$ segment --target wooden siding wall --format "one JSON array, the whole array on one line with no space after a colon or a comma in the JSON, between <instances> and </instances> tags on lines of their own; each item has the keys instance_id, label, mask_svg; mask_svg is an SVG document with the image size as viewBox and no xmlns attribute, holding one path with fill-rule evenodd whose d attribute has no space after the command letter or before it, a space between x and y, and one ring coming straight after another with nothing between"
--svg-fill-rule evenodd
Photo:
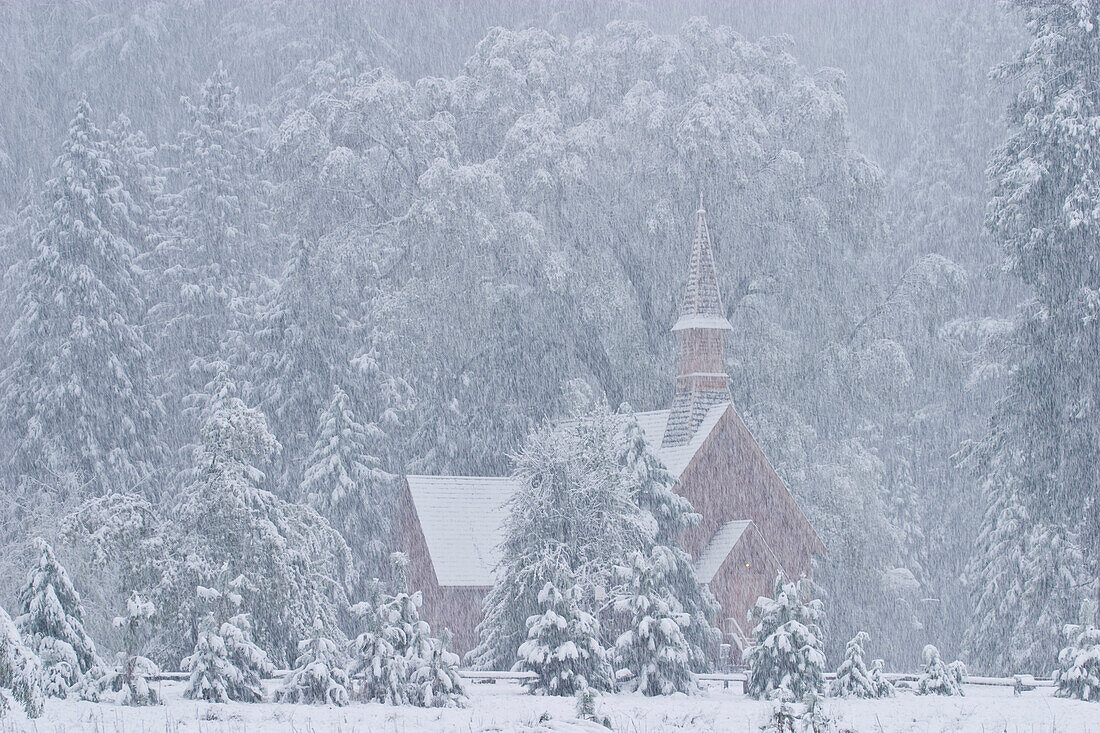
<instances>
[{"instance_id":1,"label":"wooden siding wall","mask_svg":"<svg viewBox=\"0 0 1100 733\"><path fill-rule=\"evenodd\" d=\"M719 527L730 520L752 519L788 575L794 578L811 573L810 556L818 542L788 491L766 460L744 425L731 408L724 416L697 456L681 477L679 492L691 501L695 509L704 519L684 536L685 547L696 559Z\"/></svg>"},{"instance_id":2,"label":"wooden siding wall","mask_svg":"<svg viewBox=\"0 0 1100 733\"><path fill-rule=\"evenodd\" d=\"M410 591L421 591L423 598L421 616L437 635L444 629L449 629L453 635L449 648L461 656L477 645L476 627L482 616L482 602L489 589L476 587L439 587L425 539L406 483L402 490L397 513L394 540L398 548L409 555L408 576Z\"/></svg>"}]
</instances>

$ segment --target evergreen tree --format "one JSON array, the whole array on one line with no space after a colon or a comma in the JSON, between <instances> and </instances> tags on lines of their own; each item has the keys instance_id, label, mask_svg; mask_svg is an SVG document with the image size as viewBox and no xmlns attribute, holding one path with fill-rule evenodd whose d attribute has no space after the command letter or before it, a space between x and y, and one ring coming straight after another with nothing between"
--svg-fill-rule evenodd
<instances>
[{"instance_id":1,"label":"evergreen tree","mask_svg":"<svg viewBox=\"0 0 1100 733\"><path fill-rule=\"evenodd\" d=\"M380 581L374 580L368 587L368 599L353 606L352 611L359 619L363 630L351 643L351 661L349 669L355 688L357 699L366 702L374 701L394 705L407 704L408 690L405 681L408 676L407 665L404 656L398 655L386 632L389 615L385 608L386 597Z\"/></svg>"},{"instance_id":2,"label":"evergreen tree","mask_svg":"<svg viewBox=\"0 0 1100 733\"><path fill-rule=\"evenodd\" d=\"M4 609L0 607L0 718L8 704L8 692L18 702L22 704L27 715L33 718L41 716L44 700L40 661L34 653L23 644L21 637L15 625Z\"/></svg>"},{"instance_id":3,"label":"evergreen tree","mask_svg":"<svg viewBox=\"0 0 1100 733\"><path fill-rule=\"evenodd\" d=\"M374 448L383 431L374 424L364 426L357 421L352 411L348 395L338 385L320 419L320 434L306 465L300 494L354 546L353 559L360 578L374 577L381 574L389 532L390 500L396 477L382 469Z\"/></svg>"},{"instance_id":4,"label":"evergreen tree","mask_svg":"<svg viewBox=\"0 0 1100 733\"><path fill-rule=\"evenodd\" d=\"M64 697L85 683L87 675L93 679L98 675L101 665L94 643L84 629L84 612L79 595L73 586L65 569L57 560L50 545L41 539L35 541L40 558L28 574L27 582L19 589L18 596L22 611L16 622L22 634L41 660L45 693L50 696Z\"/></svg>"},{"instance_id":5,"label":"evergreen tree","mask_svg":"<svg viewBox=\"0 0 1100 733\"><path fill-rule=\"evenodd\" d=\"M864 648L870 640L868 633L860 632L847 643L845 658L836 673L836 678L831 687L831 693L836 696L847 697L876 698L892 696L894 692L893 686L883 678L881 671L882 660L873 660L872 669L868 669L864 660Z\"/></svg>"},{"instance_id":6,"label":"evergreen tree","mask_svg":"<svg viewBox=\"0 0 1100 733\"><path fill-rule=\"evenodd\" d=\"M239 591L245 584L244 577L239 577L229 583L226 591L198 586L196 592L201 601L214 607L202 621L196 645L192 654L183 660L182 667L191 674L183 697L224 703L229 701L258 702L263 699L262 676L270 675L274 669L267 656L252 640L249 616L239 611L243 599Z\"/></svg>"},{"instance_id":7,"label":"evergreen tree","mask_svg":"<svg viewBox=\"0 0 1100 733\"><path fill-rule=\"evenodd\" d=\"M281 702L315 704L347 705L349 701L348 690L350 683L343 656L336 644L324 635L324 626L319 619L314 622L312 637L299 642L299 656L281 688L276 693L276 699Z\"/></svg>"},{"instance_id":8,"label":"evergreen tree","mask_svg":"<svg viewBox=\"0 0 1100 733\"><path fill-rule=\"evenodd\" d=\"M463 705L466 699L465 687L459 674L459 657L446 649L451 635L445 630L440 638L431 637L426 654L409 667L410 696L416 705L423 707L455 707Z\"/></svg>"},{"instance_id":9,"label":"evergreen tree","mask_svg":"<svg viewBox=\"0 0 1100 733\"><path fill-rule=\"evenodd\" d=\"M1022 87L1009 111L1010 136L995 155L989 168L994 187L988 223L1005 254L1005 269L1030 289L1034 297L1018 312L1012 338L1012 367L1007 391L996 408L987 437L973 451L973 464L984 483L992 509L970 572L977 608L966 640L973 658L988 669L1007 672L1044 671L1058 649L1058 632L1065 619L1074 617L1086 587L1096 588L1099 573L1086 570L1100 563L1100 476L1095 469L1100 457L1100 374L1091 366L1100 344L1100 321L1094 317L1100 273L1095 264L1100 198L1100 129L1093 122L1100 113L1095 61L1100 55L1100 7L1094 2L1020 0L1030 38L1030 46L998 71L1002 78L1022 79ZM1011 598L1016 623L1005 623L996 597Z\"/></svg>"},{"instance_id":10,"label":"evergreen tree","mask_svg":"<svg viewBox=\"0 0 1100 733\"><path fill-rule=\"evenodd\" d=\"M235 397L216 398L202 431L202 447L197 462L197 476L177 503L172 552L158 590L165 597L160 605L175 607L183 643L196 639L196 623L201 613L189 588L217 583L221 577L243 576L244 580L237 592L245 597L255 624L255 640L279 665L296 656L296 640L309 635L309 618L320 618L329 632L338 634L337 615L348 606L344 588L351 560L345 542L313 509L283 501L261 487L263 475L259 468L278 446L262 415Z\"/></svg>"},{"instance_id":11,"label":"evergreen tree","mask_svg":"<svg viewBox=\"0 0 1100 733\"><path fill-rule=\"evenodd\" d=\"M1058 658L1059 667L1055 670L1054 677L1057 696L1092 701L1100 701L1100 629L1096 624L1096 604L1087 602L1081 605L1081 624L1070 624L1065 627L1064 633L1070 643L1060 651Z\"/></svg>"},{"instance_id":12,"label":"evergreen tree","mask_svg":"<svg viewBox=\"0 0 1100 733\"><path fill-rule=\"evenodd\" d=\"M572 696L584 689L609 690L613 687L612 671L600 639L599 623L596 617L582 609L578 601L578 588L567 566L561 564L553 580L547 582L538 595L541 613L530 616L526 622L528 637L517 650L518 658L512 670L534 672L537 676L525 684L532 693L547 695Z\"/></svg>"},{"instance_id":13,"label":"evergreen tree","mask_svg":"<svg viewBox=\"0 0 1100 733\"><path fill-rule=\"evenodd\" d=\"M258 363L250 372L257 404L268 415L272 430L283 447L279 464L288 495L294 495L302 478L312 440L325 426L317 421L341 383L350 382L351 355L347 348L353 337L348 319L342 316L323 268L317 264L311 245L300 239L281 277L257 304L255 347Z\"/></svg>"},{"instance_id":14,"label":"evergreen tree","mask_svg":"<svg viewBox=\"0 0 1100 733\"><path fill-rule=\"evenodd\" d=\"M621 420L602 406L572 423L542 428L531 434L516 460L514 475L520 486L509 500L501 558L495 585L484 601L485 617L479 626L480 644L468 655L471 662L480 667L506 669L515 661L517 648L529 637L523 619L545 612L545 602L538 600L548 582L557 586L564 571L580 586L571 599L591 615L596 588L606 588L612 580L613 568L630 553L650 541L654 520L639 510L623 478L619 461L621 445Z\"/></svg>"},{"instance_id":15,"label":"evergreen tree","mask_svg":"<svg viewBox=\"0 0 1100 733\"><path fill-rule=\"evenodd\" d=\"M943 662L937 648L932 645L926 645L922 653L924 667L917 684L917 692L922 695L933 694L947 696L960 696L964 694L962 684L966 671L965 667L962 662L956 661L948 665Z\"/></svg>"},{"instance_id":16,"label":"evergreen tree","mask_svg":"<svg viewBox=\"0 0 1100 733\"><path fill-rule=\"evenodd\" d=\"M710 650L717 648L721 641L721 632L712 624L720 608L708 586L698 582L691 556L680 544L685 532L698 525L702 518L693 509L689 501L675 492L675 480L649 448L639 424L628 404L618 411L624 416L623 450L620 462L633 497L640 509L652 516L654 525L651 546L655 553L661 547L662 581L665 590L689 618L689 623L679 625L687 646L690 668L695 671L706 671L710 665Z\"/></svg>"},{"instance_id":17,"label":"evergreen tree","mask_svg":"<svg viewBox=\"0 0 1100 733\"><path fill-rule=\"evenodd\" d=\"M114 626L124 630L125 651L118 654L118 665L95 682L94 696L98 699L110 699L118 704L135 706L156 705L161 703L158 692L149 686L149 678L159 673L159 667L151 660L139 654L139 647L155 614L154 606L140 597L136 592L132 592L127 602L127 615L114 618Z\"/></svg>"},{"instance_id":18,"label":"evergreen tree","mask_svg":"<svg viewBox=\"0 0 1100 733\"><path fill-rule=\"evenodd\" d=\"M752 632L753 642L745 654L748 676L745 684L747 694L754 698L790 697L800 701L809 693L822 694L824 690L824 666L823 639L820 626L825 616L821 600L804 600L808 584L788 582L781 572L775 582L774 599L759 597L752 616L757 623Z\"/></svg>"},{"instance_id":19,"label":"evergreen tree","mask_svg":"<svg viewBox=\"0 0 1100 733\"><path fill-rule=\"evenodd\" d=\"M674 551L665 546L657 545L648 556L633 552L629 559L630 567L620 569L626 583L618 589L614 607L617 612L629 614L628 630L619 636L614 651L615 666L632 672L634 689L646 695L668 695L678 692L691 694L699 689L691 669L691 649L683 629L690 626L693 619L681 610L680 604L668 591L667 574L675 562Z\"/></svg>"},{"instance_id":20,"label":"evergreen tree","mask_svg":"<svg viewBox=\"0 0 1100 733\"><path fill-rule=\"evenodd\" d=\"M236 369L245 365L240 336L250 318L256 273L265 253L259 247L263 204L260 184L254 171L260 153L238 93L222 65L203 85L196 103L184 98L187 123L179 134L174 150L178 162L169 169L169 193L163 198L168 230L155 251L157 301L149 316L156 326L158 362L164 365L168 389L179 401L200 390L211 372L210 362L229 359ZM185 423L176 430L185 435L194 428Z\"/></svg>"},{"instance_id":21,"label":"evergreen tree","mask_svg":"<svg viewBox=\"0 0 1100 733\"><path fill-rule=\"evenodd\" d=\"M135 128L127 115L119 115L108 128L106 135L106 145L120 181L127 205L129 229L120 233L130 242L135 254L134 260L142 276L141 284L147 293L154 285L144 267L148 258L157 248L166 225L162 203L166 182L165 174L157 159L157 149L151 145L143 132Z\"/></svg>"},{"instance_id":22,"label":"evergreen tree","mask_svg":"<svg viewBox=\"0 0 1100 733\"><path fill-rule=\"evenodd\" d=\"M419 591L410 594L402 591L387 599L384 608L386 623L385 633L396 654L403 659L401 666L404 673L405 697L409 704L425 707L452 707L465 700L465 691L457 674L457 657L446 650L443 642L432 636L430 626L420 618L419 609L422 603L422 597ZM397 572L399 579L394 585L404 586L403 571L399 565ZM398 552L397 562L406 562Z\"/></svg>"},{"instance_id":23,"label":"evergreen tree","mask_svg":"<svg viewBox=\"0 0 1100 733\"><path fill-rule=\"evenodd\" d=\"M78 499L112 490L133 488L150 478L161 457L156 439L161 407L148 370L151 352L139 329L144 315L144 303L133 263L134 247L126 237L135 225L129 217L128 196L118 177L103 136L93 123L87 102L80 101L55 166L56 175L48 181L25 280L18 293L18 316L6 338L7 365L0 376L0 400L15 441L11 476L19 476L25 497L43 492Z\"/></svg>"}]
</instances>

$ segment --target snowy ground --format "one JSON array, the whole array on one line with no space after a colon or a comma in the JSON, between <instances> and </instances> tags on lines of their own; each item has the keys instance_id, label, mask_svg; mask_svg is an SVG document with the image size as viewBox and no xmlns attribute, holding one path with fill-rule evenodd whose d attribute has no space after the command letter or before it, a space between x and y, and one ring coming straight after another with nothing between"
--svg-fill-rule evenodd
<instances>
[{"instance_id":1,"label":"snowy ground","mask_svg":"<svg viewBox=\"0 0 1100 733\"><path fill-rule=\"evenodd\" d=\"M92 733L356 733L467 733L496 732L553 733L607 730L575 719L573 700L529 696L511 682L471 686L471 704L460 710L427 710L358 704L343 708L263 704L210 705L181 699L182 683L163 682L160 687L168 705L156 708L136 709L71 701L48 700L44 717L30 722L15 712L0 720L1 733L88 731ZM969 686L965 698L926 698L904 692L891 701L828 700L828 707L845 728L862 733L920 732L1029 733L1071 733L1090 731L1100 733L1100 705L1052 698L1048 687L1013 697L1011 689ZM630 695L604 696L597 701L598 713L609 716L615 731L626 733L757 731L770 710L770 704L750 700L738 692L717 687L698 697L651 699Z\"/></svg>"}]
</instances>

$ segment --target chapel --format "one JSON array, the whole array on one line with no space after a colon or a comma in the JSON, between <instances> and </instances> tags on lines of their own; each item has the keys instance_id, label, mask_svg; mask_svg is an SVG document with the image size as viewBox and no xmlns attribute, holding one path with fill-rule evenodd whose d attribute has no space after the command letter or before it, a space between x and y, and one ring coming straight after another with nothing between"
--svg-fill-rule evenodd
<instances>
[{"instance_id":1,"label":"chapel","mask_svg":"<svg viewBox=\"0 0 1100 733\"><path fill-rule=\"evenodd\" d=\"M700 207L696 214L686 285L678 319L671 329L679 348L678 373L668 409L636 413L647 443L677 480L677 492L689 499L702 521L682 538L683 547L693 556L698 582L708 585L722 608L716 623L724 634L719 663L738 664L748 641L747 617L759 596L769 594L780 569L791 579L810 575L812 556L825 553L821 541L735 409L725 365L727 337L732 329L723 305L705 211ZM402 485L397 521L398 548L409 555L409 587L423 591L422 617L437 631L447 627L453 634L452 649L462 655L478 644L476 628L482 617L482 601L493 585L507 501L518 486L512 477L408 475Z\"/></svg>"}]
</instances>

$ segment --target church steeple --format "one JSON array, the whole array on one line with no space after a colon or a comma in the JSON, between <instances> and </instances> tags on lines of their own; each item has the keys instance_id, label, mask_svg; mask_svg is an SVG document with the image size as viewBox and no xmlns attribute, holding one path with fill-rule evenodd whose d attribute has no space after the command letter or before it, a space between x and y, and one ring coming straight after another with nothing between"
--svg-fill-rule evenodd
<instances>
[{"instance_id":1,"label":"church steeple","mask_svg":"<svg viewBox=\"0 0 1100 733\"><path fill-rule=\"evenodd\" d=\"M725 365L725 336L732 328L724 313L704 207L701 201L696 216L696 228L692 247L688 281L678 319L672 330L677 336L680 352L679 369L673 403L665 429L661 446L670 447L688 443L709 409L718 404L732 400Z\"/></svg>"}]
</instances>

